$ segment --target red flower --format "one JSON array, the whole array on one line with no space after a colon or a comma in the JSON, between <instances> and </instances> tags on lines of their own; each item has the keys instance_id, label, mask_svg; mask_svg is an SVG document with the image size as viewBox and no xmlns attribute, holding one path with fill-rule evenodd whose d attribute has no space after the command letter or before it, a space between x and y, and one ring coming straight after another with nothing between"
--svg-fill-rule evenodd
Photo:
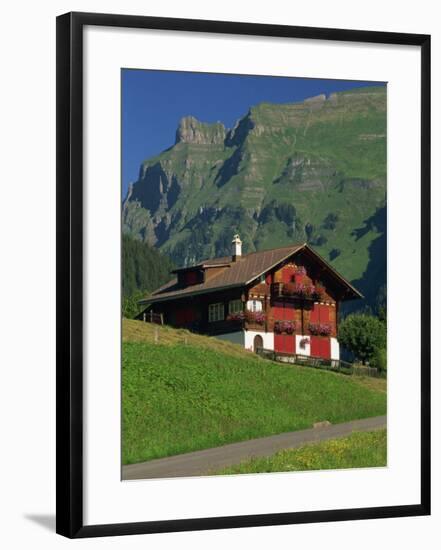
<instances>
[{"instance_id":1,"label":"red flower","mask_svg":"<svg viewBox=\"0 0 441 550\"><path fill-rule=\"evenodd\" d=\"M274 324L274 331L277 333L281 333L285 332L288 334L292 334L296 331L297 325L296 321L276 321Z\"/></svg>"},{"instance_id":2,"label":"red flower","mask_svg":"<svg viewBox=\"0 0 441 550\"><path fill-rule=\"evenodd\" d=\"M317 323L309 323L309 331L314 335L328 336L332 333L332 329L331 325L327 324Z\"/></svg>"}]
</instances>

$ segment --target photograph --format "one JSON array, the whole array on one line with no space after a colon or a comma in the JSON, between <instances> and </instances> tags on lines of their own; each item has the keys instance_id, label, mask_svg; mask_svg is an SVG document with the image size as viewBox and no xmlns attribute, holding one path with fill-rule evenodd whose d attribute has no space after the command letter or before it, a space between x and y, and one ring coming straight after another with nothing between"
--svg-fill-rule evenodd
<instances>
[{"instance_id":1,"label":"photograph","mask_svg":"<svg viewBox=\"0 0 441 550\"><path fill-rule=\"evenodd\" d=\"M126 480L379 468L387 466L387 82L142 69L121 67L121 315L122 321L121 394L121 479Z\"/></svg>"}]
</instances>

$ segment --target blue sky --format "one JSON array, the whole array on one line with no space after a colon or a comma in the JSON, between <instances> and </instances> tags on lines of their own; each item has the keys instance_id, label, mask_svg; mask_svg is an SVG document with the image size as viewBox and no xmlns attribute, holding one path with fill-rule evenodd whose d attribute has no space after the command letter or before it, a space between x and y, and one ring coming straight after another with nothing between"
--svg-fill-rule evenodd
<instances>
[{"instance_id":1,"label":"blue sky","mask_svg":"<svg viewBox=\"0 0 441 550\"><path fill-rule=\"evenodd\" d=\"M129 182L136 181L141 162L159 153L174 144L176 128L182 116L192 115L204 122L212 122L221 121L227 128L231 128L239 118L246 114L250 106L263 102L282 103L301 101L306 98L323 93L327 94L364 86L381 84L374 82L310 79L261 76L229 75L201 73L122 69L122 192L125 197Z\"/></svg>"}]
</instances>

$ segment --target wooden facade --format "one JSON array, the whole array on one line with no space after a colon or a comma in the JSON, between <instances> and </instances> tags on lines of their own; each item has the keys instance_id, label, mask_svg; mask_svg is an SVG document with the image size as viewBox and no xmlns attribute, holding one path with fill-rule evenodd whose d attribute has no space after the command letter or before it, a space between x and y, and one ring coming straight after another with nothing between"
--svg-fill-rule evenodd
<instances>
[{"instance_id":1,"label":"wooden facade","mask_svg":"<svg viewBox=\"0 0 441 550\"><path fill-rule=\"evenodd\" d=\"M231 265L225 262L206 267L198 266L177 271L177 284L175 294L169 292L165 299L159 294L150 299L149 306L140 317L148 320L148 311L161 316L165 324L180 328L185 328L203 334L228 338L242 333L244 347L253 348L263 346L280 352L310 355L315 357L332 358L338 353L338 309L340 301L357 297L352 287L323 261L319 261L317 254L305 245L275 265L271 265L251 281L231 286L204 290L204 284L211 284ZM235 269L246 268L245 264L237 266L237 262L247 262L246 257L233 260ZM197 291L191 293L192 285Z\"/></svg>"}]
</instances>

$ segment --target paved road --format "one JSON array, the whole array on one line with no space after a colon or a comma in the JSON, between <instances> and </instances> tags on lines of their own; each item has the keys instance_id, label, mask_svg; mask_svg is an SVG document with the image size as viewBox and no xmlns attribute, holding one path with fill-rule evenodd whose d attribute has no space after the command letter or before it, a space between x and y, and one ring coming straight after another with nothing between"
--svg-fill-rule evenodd
<instances>
[{"instance_id":1,"label":"paved road","mask_svg":"<svg viewBox=\"0 0 441 550\"><path fill-rule=\"evenodd\" d=\"M222 446L149 461L140 463L123 466L122 479L127 480L199 476L211 471L237 464L249 458L271 456L279 450L298 447L306 443L317 442L349 435L354 431L369 431L386 427L387 416L381 416L322 427L313 428L245 441Z\"/></svg>"}]
</instances>

